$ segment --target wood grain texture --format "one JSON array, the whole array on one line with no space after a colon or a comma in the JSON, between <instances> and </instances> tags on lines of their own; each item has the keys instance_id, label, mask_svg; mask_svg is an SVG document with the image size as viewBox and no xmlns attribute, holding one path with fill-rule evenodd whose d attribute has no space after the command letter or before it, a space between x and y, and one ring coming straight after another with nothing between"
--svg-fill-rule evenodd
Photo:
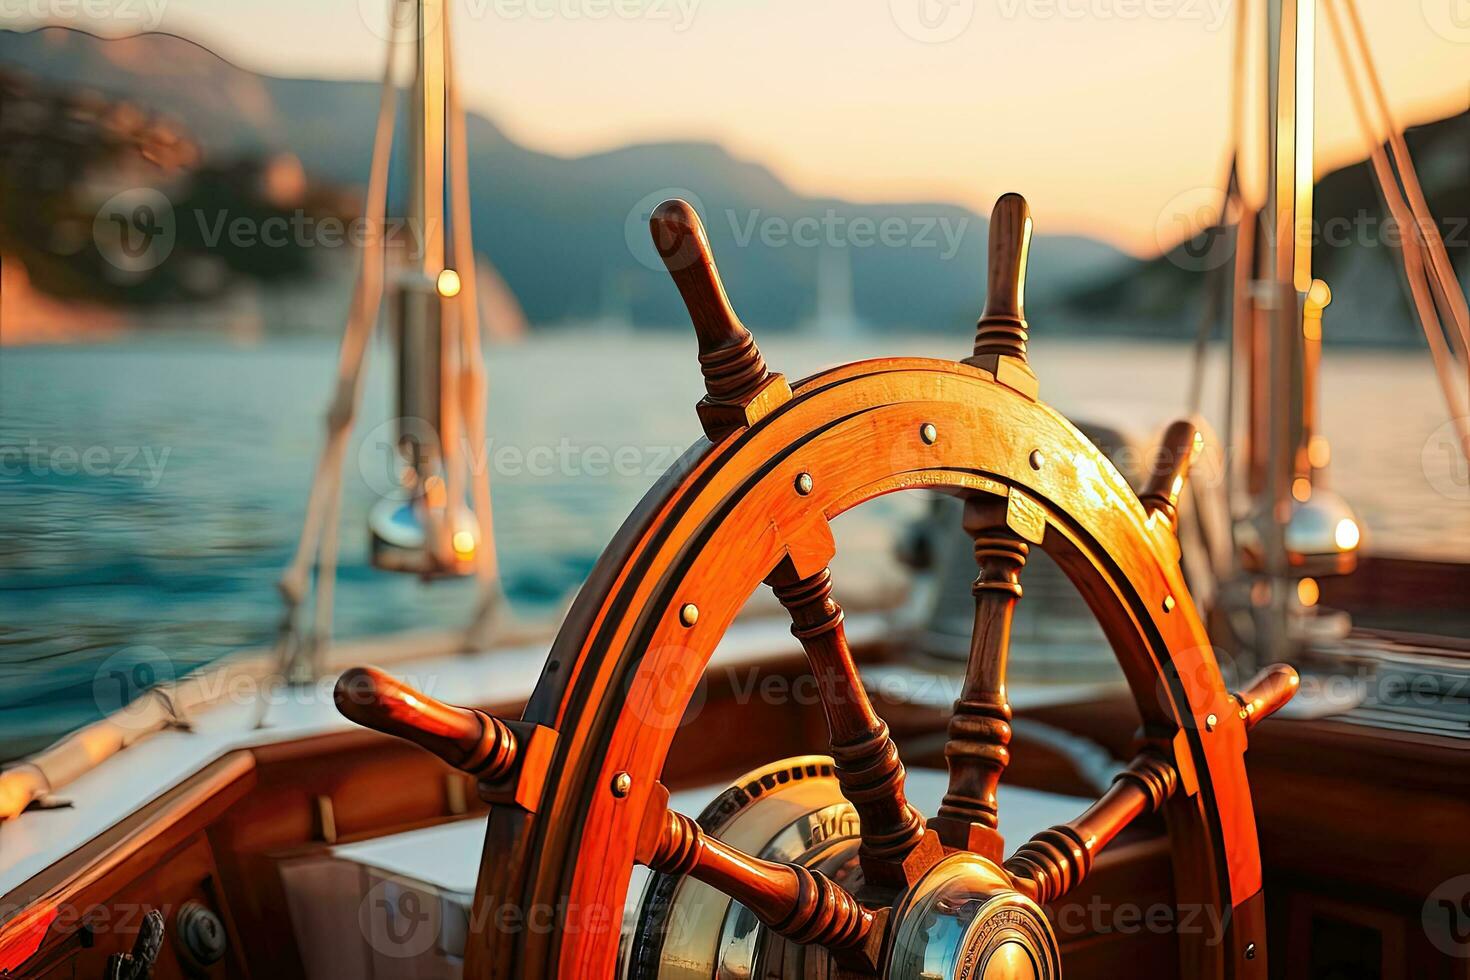
<instances>
[{"instance_id":1,"label":"wood grain texture","mask_svg":"<svg viewBox=\"0 0 1470 980\"><path fill-rule=\"evenodd\" d=\"M1020 891L1043 905L1054 902L1076 888L1090 872L1096 854L1141 815L1158 812L1178 787L1178 775L1171 763L1157 755L1145 754L1136 758L1115 780L1113 786L1091 807L1073 821L1042 831L1018 849L1004 864Z\"/></svg>"},{"instance_id":2,"label":"wood grain texture","mask_svg":"<svg viewBox=\"0 0 1470 980\"><path fill-rule=\"evenodd\" d=\"M768 928L799 943L820 945L835 950L850 950L863 946L875 921L874 913L822 873L794 864L783 864L754 858L704 833L693 819L673 811L664 811L660 836L647 862L650 868L671 875L688 875L727 894L752 911Z\"/></svg>"},{"instance_id":3,"label":"wood grain texture","mask_svg":"<svg viewBox=\"0 0 1470 980\"><path fill-rule=\"evenodd\" d=\"M678 199L662 202L649 217L652 240L685 304L697 337L699 363L708 395L695 407L708 436L715 440L751 422L790 397L790 389L781 376L770 372L753 336L736 315L718 272L704 227L692 206Z\"/></svg>"},{"instance_id":4,"label":"wood grain texture","mask_svg":"<svg viewBox=\"0 0 1470 980\"><path fill-rule=\"evenodd\" d=\"M1178 514L1177 507L1191 466L1202 446L1200 434L1195 425L1187 420L1176 420L1166 429L1156 453L1148 480L1140 496L1141 503L1152 514L1158 514L1171 528L1175 526Z\"/></svg>"},{"instance_id":5,"label":"wood grain texture","mask_svg":"<svg viewBox=\"0 0 1470 980\"><path fill-rule=\"evenodd\" d=\"M491 783L509 774L520 750L518 739L506 723L481 710L450 705L433 698L372 667L356 667L343 673L334 687L334 701L340 713L361 726L413 742L457 769Z\"/></svg>"},{"instance_id":6,"label":"wood grain texture","mask_svg":"<svg viewBox=\"0 0 1470 980\"><path fill-rule=\"evenodd\" d=\"M908 885L902 862L924 838L925 821L907 801L904 791L905 770L889 729L874 709L861 680L843 628L843 610L833 597L831 573L826 566L810 576L801 576L790 561L783 562L767 581L793 620L792 631L805 649L819 693L827 723L835 773L844 796L853 804L859 816L862 839L860 855L868 882Z\"/></svg>"},{"instance_id":7,"label":"wood grain texture","mask_svg":"<svg viewBox=\"0 0 1470 980\"><path fill-rule=\"evenodd\" d=\"M972 850L997 860L1001 853L996 792L1009 759L1011 710L1005 685L1014 609L1023 592L1019 577L1029 553L1029 545L1006 526L1008 501L976 496L966 503L964 525L972 537L978 574L972 586L975 605L970 651L961 695L954 705L945 752L950 784L931 826L948 847Z\"/></svg>"},{"instance_id":8,"label":"wood grain texture","mask_svg":"<svg viewBox=\"0 0 1470 980\"><path fill-rule=\"evenodd\" d=\"M1113 644L1149 731L1176 732L1201 789L1175 795L1166 808L1179 860L1178 900L1217 907L1250 901L1261 889L1254 823L1242 765L1243 727L1235 711L1206 739L1202 714L1231 703L1175 561L1148 530L1148 515L1120 475L1057 414L972 366L920 359L883 359L831 369L800 384L789 404L714 444L699 445L640 508L579 597L524 719L556 729L560 737L543 798L535 814L493 808L477 904L573 909L560 929L540 934L476 933L470 941L467 977L598 976L611 972L616 938L593 925L623 905L637 830L671 742L715 644L748 596L810 532L806 529L876 496L905 488L942 488L973 495L1017 486L1036 502L1045 520L1045 547L1079 587ZM1237 952L1199 945L1181 953L1194 975L1252 975L1253 966L1228 967ZM1161 674L1162 664L1174 675L1216 678L1197 705ZM692 601L701 611L692 629L680 622L679 609ZM629 793L619 798L608 789L618 773L630 774ZM794 478L803 471L814 477L811 494L795 493ZM926 421L944 435L931 445L919 437ZM1050 463L1037 471L1029 455L1039 448ZM1163 611L1165 595L1180 597L1174 609ZM614 695L622 710L604 710Z\"/></svg>"}]
</instances>

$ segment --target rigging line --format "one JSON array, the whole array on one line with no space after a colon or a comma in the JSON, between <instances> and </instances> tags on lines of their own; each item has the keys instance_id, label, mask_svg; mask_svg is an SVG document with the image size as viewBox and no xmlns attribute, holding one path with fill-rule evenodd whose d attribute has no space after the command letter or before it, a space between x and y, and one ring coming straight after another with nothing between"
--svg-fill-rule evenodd
<instances>
[{"instance_id":1,"label":"rigging line","mask_svg":"<svg viewBox=\"0 0 1470 980\"><path fill-rule=\"evenodd\" d=\"M1417 228L1422 234L1407 236L1434 294L1434 304L1431 308L1444 315L1453 295L1462 306L1465 301L1451 267L1449 283L1444 282L1431 256L1424 254L1432 250L1425 238L1434 237L1443 246L1443 240L1438 238L1438 228L1425 203L1423 213L1414 211L1411 201L1406 202L1405 195L1413 196L1408 186L1418 187L1417 175L1405 143L1397 174L1387 158L1384 142L1375 130L1348 47L1348 42L1335 8L1328 2L1328 13L1354 110L1369 150L1375 176L1396 224L1402 229ZM1383 115L1383 123L1392 135L1398 131L1373 67L1371 56L1363 36L1359 33L1360 63L1370 88L1375 88L1377 107ZM1470 353L1464 345L1466 341L1455 332L1445 329L1442 321L1436 320L1442 333L1448 333L1458 356L1470 362ZM1357 17L1350 0L1344 0L1350 15ZM1361 33L1361 23L1355 21L1356 29ZM1418 194L1422 202L1422 187Z\"/></svg>"},{"instance_id":2,"label":"rigging line","mask_svg":"<svg viewBox=\"0 0 1470 980\"><path fill-rule=\"evenodd\" d=\"M1430 268L1437 284L1437 299L1449 307L1450 317L1457 329L1458 354L1470 364L1470 310L1448 255L1440 229L1430 209L1404 135L1393 113L1367 39L1355 0L1341 0L1354 39L1360 54L1360 64L1370 92L1387 131L1390 150L1401 179L1417 229L1428 254Z\"/></svg>"},{"instance_id":3,"label":"rigging line","mask_svg":"<svg viewBox=\"0 0 1470 980\"><path fill-rule=\"evenodd\" d=\"M1249 24L1249 3L1237 3L1234 28L1229 116L1230 121L1229 152L1216 223L1217 230L1223 231L1228 220L1232 200L1237 204L1237 226L1235 247L1238 247L1240 216L1245 210L1239 170L1245 122L1246 68L1247 43ZM1222 270L1217 269L1206 272L1206 294L1194 346L1190 381L1186 399L1190 416L1200 413L1209 339L1216 325L1223 316L1223 297L1224 275Z\"/></svg>"},{"instance_id":4,"label":"rigging line","mask_svg":"<svg viewBox=\"0 0 1470 980\"><path fill-rule=\"evenodd\" d=\"M1470 419L1460 401L1455 381L1454 360L1445 340L1445 330L1438 316L1429 288L1430 272L1425 263L1421 243L1412 235L1406 242L1401 236L1398 246L1411 299L1430 349L1439 383L1459 439L1462 453L1470 460ZM1385 146L1374 137L1367 108L1359 82L1354 72L1344 32L1334 4L1325 4L1332 35L1342 63L1352 105L1370 145L1370 159L1374 175L1385 205L1400 228L1406 227L1412 216L1392 171Z\"/></svg>"},{"instance_id":5,"label":"rigging line","mask_svg":"<svg viewBox=\"0 0 1470 980\"><path fill-rule=\"evenodd\" d=\"M1205 297L1193 348L1190 379L1187 395L1188 415L1193 416L1200 413L1209 341L1223 316L1224 298L1225 265L1207 270L1205 274ZM1236 239L1239 235L1238 222L1241 211L1237 168L1238 154L1232 157L1217 213L1215 233L1224 234L1227 228L1232 202L1236 203L1237 226Z\"/></svg>"},{"instance_id":6,"label":"rigging line","mask_svg":"<svg viewBox=\"0 0 1470 980\"><path fill-rule=\"evenodd\" d=\"M461 319L461 410L471 454L465 461L469 469L480 542L476 555L476 568L482 594L472 624L472 631L484 621L490 607L499 603L500 587L495 542L486 427L487 387L478 299L477 268L471 221L466 117L455 70L451 34L446 21L445 46L451 209L454 262L461 271L462 288L457 301ZM447 5L443 16L450 16Z\"/></svg>"},{"instance_id":7,"label":"rigging line","mask_svg":"<svg viewBox=\"0 0 1470 980\"><path fill-rule=\"evenodd\" d=\"M388 176L398 95L394 81L400 21L396 10L390 9L389 34L364 212L370 223L369 234L363 246L353 297L339 351L336 388L327 415L327 436L309 491L307 513L294 557L279 581L289 609L282 629L296 634L294 611L306 597L308 571L315 567L317 582L315 633L318 642L330 641L337 547L336 525L340 520L342 472L348 438L359 401L370 335L381 303L384 273L384 242ZM291 635L283 636L278 649L283 656L289 652ZM391 8L399 7L405 0L389 0Z\"/></svg>"},{"instance_id":8,"label":"rigging line","mask_svg":"<svg viewBox=\"0 0 1470 980\"><path fill-rule=\"evenodd\" d=\"M385 271L385 242L388 175L398 94L393 83L397 38L402 19L390 8L389 48L381 92L367 198L364 209L375 228L364 245L357 289L344 335L339 373L339 385L328 419L329 435L326 505L319 546L313 640L316 645L331 644L343 487L343 468L352 424L359 405L369 342L382 300ZM391 0L391 8L401 6L404 0Z\"/></svg>"}]
</instances>

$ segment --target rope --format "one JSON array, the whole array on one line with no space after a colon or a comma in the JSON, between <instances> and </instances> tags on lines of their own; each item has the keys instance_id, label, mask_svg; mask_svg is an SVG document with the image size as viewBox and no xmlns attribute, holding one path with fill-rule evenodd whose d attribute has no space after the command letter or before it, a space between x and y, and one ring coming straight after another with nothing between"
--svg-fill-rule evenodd
<instances>
[{"instance_id":1,"label":"rope","mask_svg":"<svg viewBox=\"0 0 1470 980\"><path fill-rule=\"evenodd\" d=\"M1245 62L1249 4L1238 3L1234 39L1232 86L1229 109L1231 126L1225 178L1221 186L1221 198L1216 217L1216 230L1223 230L1229 219L1232 203L1237 205L1237 240L1239 217L1244 208L1239 178L1239 168L1244 125ZM1194 344L1190 382L1186 397L1190 417L1200 413L1209 339L1223 316L1224 298L1224 271L1222 267L1207 271L1205 300Z\"/></svg>"},{"instance_id":2,"label":"rope","mask_svg":"<svg viewBox=\"0 0 1470 980\"><path fill-rule=\"evenodd\" d=\"M495 546L488 449L485 424L488 386L484 364L478 300L476 266L471 222L466 118L456 78L446 4L445 50L452 238L452 254L455 267L460 270L462 287L457 304L461 347L459 391L468 447L473 447L472 454L467 460L480 541L476 556L480 596L466 633L467 646L483 644L485 627L502 599Z\"/></svg>"},{"instance_id":3,"label":"rope","mask_svg":"<svg viewBox=\"0 0 1470 980\"><path fill-rule=\"evenodd\" d=\"M1367 41L1355 0L1342 0L1353 35L1360 53L1360 62L1369 89L1387 131L1392 157L1407 195L1408 204L1421 236L1419 243L1427 252L1437 299L1442 308L1448 308L1448 319L1454 323L1457 333L1450 335L1456 343L1458 356L1470 365L1470 310L1451 263L1438 225L1430 209L1401 128L1394 117Z\"/></svg>"},{"instance_id":4,"label":"rope","mask_svg":"<svg viewBox=\"0 0 1470 980\"><path fill-rule=\"evenodd\" d=\"M1426 264L1426 235L1400 237L1399 249L1410 298L1430 348L1437 377L1464 455L1470 460L1470 420L1456 386L1455 356L1446 343L1444 326L1439 317L1432 287L1445 297L1458 293L1458 283L1438 281L1438 274L1432 261ZM1416 222L1414 213L1401 190L1384 144L1377 139L1360 81L1356 75L1345 32L1335 4L1330 2L1325 5L1332 34L1342 64L1355 114L1370 146L1370 161L1383 201L1401 231L1421 223L1433 229L1433 238L1439 238L1431 215L1426 222ZM1416 177L1408 177L1414 171L1405 146L1402 164L1407 164L1405 183L1418 183ZM1365 62L1370 61L1365 44L1361 53ZM1376 85L1378 98L1382 98L1381 85ZM1351 0L1341 0L1351 11ZM1380 104L1381 111L1388 109L1385 101ZM1470 343L1470 339L1462 336L1461 343ZM1460 305L1464 303L1463 294L1459 294Z\"/></svg>"},{"instance_id":5,"label":"rope","mask_svg":"<svg viewBox=\"0 0 1470 980\"><path fill-rule=\"evenodd\" d=\"M369 235L363 248L352 301L339 352L336 387L326 415L327 438L312 479L304 522L296 551L278 583L286 604L277 652L283 675L298 669L302 654L316 655L302 644L295 614L307 595L307 581L315 558L317 593L314 629L309 647L330 642L344 462L348 440L358 404L369 339L381 303L384 275L383 237L386 223L388 172L396 110L395 57L401 18L390 10L390 27L368 186L365 194L364 214L370 222ZM406 0L389 0L396 6Z\"/></svg>"}]
</instances>

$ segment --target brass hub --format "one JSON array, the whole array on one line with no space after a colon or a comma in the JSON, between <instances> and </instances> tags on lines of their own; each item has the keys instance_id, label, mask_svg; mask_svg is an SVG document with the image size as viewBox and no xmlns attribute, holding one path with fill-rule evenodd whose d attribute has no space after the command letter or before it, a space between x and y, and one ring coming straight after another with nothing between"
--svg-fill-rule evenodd
<instances>
[{"instance_id":1,"label":"brass hub","mask_svg":"<svg viewBox=\"0 0 1470 980\"><path fill-rule=\"evenodd\" d=\"M941 977L951 980L1058 980L1061 970L1056 938L1044 913L1037 904L1014 890L1004 871L993 862L969 853L954 853L933 867L907 894L895 911L895 931L887 976L895 980Z\"/></svg>"},{"instance_id":2,"label":"brass hub","mask_svg":"<svg viewBox=\"0 0 1470 980\"><path fill-rule=\"evenodd\" d=\"M884 980L1058 980L1061 966L1055 936L1040 906L1013 889L1008 876L995 862L963 851L941 859L901 897L892 914ZM845 975L823 949L790 943L761 926L750 912L713 889L688 879L658 875L649 882L632 935L624 976L634 980L745 980L756 977L816 980ZM862 873L857 861L857 819L851 805L843 798L827 757L810 756L781 760L745 775L712 803L699 818L704 829L767 859L792 862L823 871L861 895Z\"/></svg>"},{"instance_id":3,"label":"brass hub","mask_svg":"<svg viewBox=\"0 0 1470 980\"><path fill-rule=\"evenodd\" d=\"M829 955L822 949L791 944L762 927L750 912L721 893L692 879L654 874L646 887L631 936L624 974L628 980L745 980L752 977L825 975ZM861 869L857 866L858 820L852 805L843 798L828 756L800 756L771 763L742 776L703 810L698 821L703 830L762 858L819 868L852 888L861 886Z\"/></svg>"}]
</instances>

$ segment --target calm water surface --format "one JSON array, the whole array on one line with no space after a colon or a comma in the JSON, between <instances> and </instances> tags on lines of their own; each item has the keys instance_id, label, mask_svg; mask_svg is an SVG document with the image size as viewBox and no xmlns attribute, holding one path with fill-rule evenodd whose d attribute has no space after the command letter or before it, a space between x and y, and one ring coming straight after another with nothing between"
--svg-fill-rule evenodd
<instances>
[{"instance_id":1,"label":"calm water surface","mask_svg":"<svg viewBox=\"0 0 1470 980\"><path fill-rule=\"evenodd\" d=\"M92 683L99 663L133 646L156 648L181 668L272 641L280 609L275 582L298 536L335 360L335 339L273 340L245 347L208 339L168 337L111 346L0 350L0 759L27 749L98 714ZM626 513L699 432L692 407L701 391L690 338L682 333L620 337L565 332L489 352L491 403L488 452L494 489L497 542L508 595L519 614L551 616L566 602ZM1324 377L1325 426L1334 446L1333 485L1353 501L1369 528L1369 548L1470 560L1470 489L1453 460L1427 355L1333 352ZM464 582L427 584L370 570L363 521L388 472L386 351L377 346L347 470L336 620L338 637L465 621L474 587ZM1183 410L1189 351L1184 347L1042 341L1034 354L1046 398L1067 413L1124 425L1144 436ZM794 378L841 360L890 352L954 356L965 338L908 337L833 344L778 336L762 344L769 359ZM899 496L852 513L838 523L847 563L892 578L891 537L918 503Z\"/></svg>"}]
</instances>

